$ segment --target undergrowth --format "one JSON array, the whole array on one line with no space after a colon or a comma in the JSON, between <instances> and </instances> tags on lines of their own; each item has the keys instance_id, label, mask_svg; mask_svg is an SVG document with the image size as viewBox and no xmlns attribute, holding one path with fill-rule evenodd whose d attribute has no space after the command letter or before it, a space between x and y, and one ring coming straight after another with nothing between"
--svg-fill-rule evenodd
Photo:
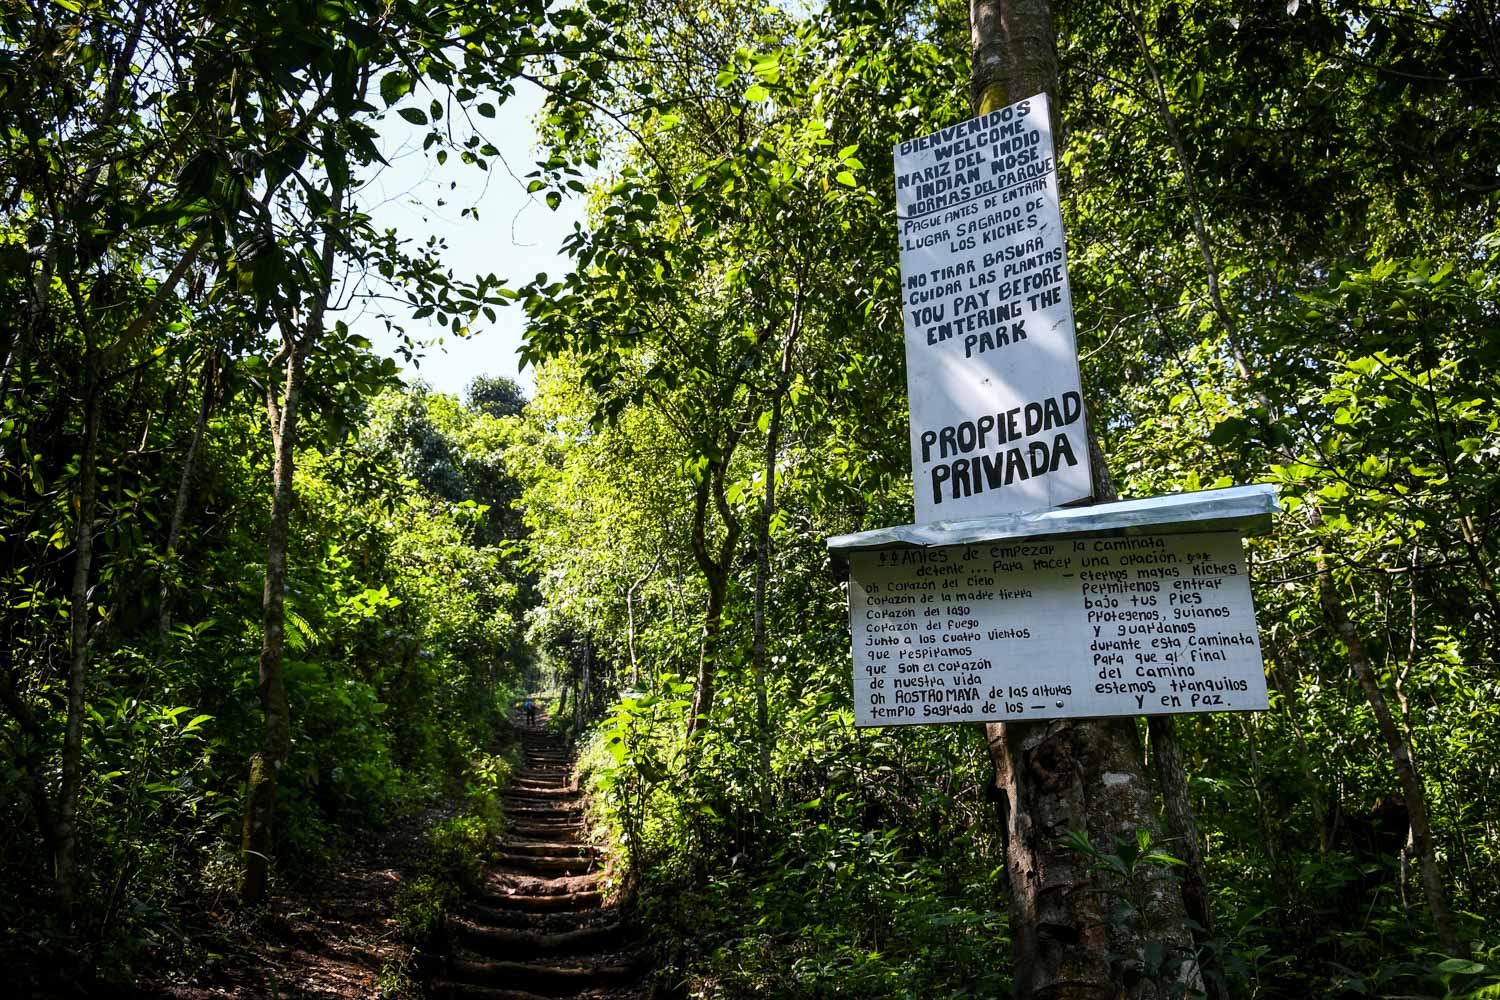
<instances>
[{"instance_id":1,"label":"undergrowth","mask_svg":"<svg viewBox=\"0 0 1500 1000\"><path fill-rule=\"evenodd\" d=\"M512 732L494 749L475 755L466 769L458 813L434 825L428 832L428 851L418 875L402 887L395 900L394 914L401 936L413 946L413 962L420 967L423 955L439 953L444 945L443 930L446 919L465 895L480 888L486 866L495 859L496 846L506 826L500 798L518 763L518 746Z\"/></svg>"}]
</instances>

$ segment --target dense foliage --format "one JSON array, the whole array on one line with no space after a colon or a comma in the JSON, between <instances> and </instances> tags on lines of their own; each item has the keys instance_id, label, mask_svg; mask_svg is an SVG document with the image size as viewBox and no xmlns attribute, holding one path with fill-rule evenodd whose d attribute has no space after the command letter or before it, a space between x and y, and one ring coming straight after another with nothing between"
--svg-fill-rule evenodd
<instances>
[{"instance_id":1,"label":"dense foliage","mask_svg":"<svg viewBox=\"0 0 1500 1000\"><path fill-rule=\"evenodd\" d=\"M360 428L336 444L303 453L288 588L288 675L295 755L281 782L278 858L292 870L323 859L353 834L429 803L476 757L528 666L518 632L528 583L503 553L505 471L487 445L495 420L419 390L388 390L370 401ZM143 380L134 405L107 436L106 522L95 602L104 609L93 637L80 824L82 895L101 904L80 918L73 931L101 947L102 974L116 974L153 952L173 950L178 917L222 905L234 884L243 761L258 742L255 680L268 469L257 443L262 416L244 399L242 377L230 370L210 388L214 402L188 485L190 514L170 555L164 541L194 407L173 406L171 393L191 388L201 368L192 357ZM47 650L67 621L47 583L67 545L41 527L11 538L7 635L17 655L13 697L25 727L13 721L3 800L9 817L2 856L8 884L3 918L11 946L34 957L69 942L64 928L32 919L47 906L49 864L34 815L61 728ZM67 495L68 469L59 465L41 492ZM72 435L54 438L66 450Z\"/></svg>"},{"instance_id":2,"label":"dense foliage","mask_svg":"<svg viewBox=\"0 0 1500 1000\"><path fill-rule=\"evenodd\" d=\"M1500 451L1495 28L1480 4L1060 5L1056 11L1066 149L1064 202L1086 385L1122 495L1137 496L1237 482L1275 482L1286 508L1274 534L1251 547L1274 709L1259 717L1196 715L1180 725L1218 925L1211 941L1234 995L1450 995L1495 981L1500 847L1495 837L1495 596ZM680 971L699 995L1002 995L1006 988L1002 854L986 796L990 767L977 731L856 731L851 724L844 592L821 547L826 536L910 519L889 147L966 114L967 12L956 5L834 3L815 14L707 3L646 5L605 114L554 116L558 163L614 151L593 190L591 223L572 243L577 273L527 295L540 385L516 459L549 631L592 653L565 673L593 715L592 781ZM1081 845L1125 901L1141 865L1169 863L1128 841ZM1441 940L1420 870L1429 859L1458 944ZM1414 758L1419 804L1395 766L1398 748Z\"/></svg>"},{"instance_id":3,"label":"dense foliage","mask_svg":"<svg viewBox=\"0 0 1500 1000\"><path fill-rule=\"evenodd\" d=\"M476 11L359 2L250 5L143 0L139 3L7 4L0 15L0 297L0 502L5 662L0 674L5 949L57 976L123 976L144 952L170 950L182 940L175 910L218 905L242 874L251 899L265 889L247 873L322 857L339 839L422 802L480 745L527 661L519 628L532 590L505 547L515 541L514 483L500 462L495 426L520 393L503 379L480 381L474 408L397 386L396 366L336 318L351 303L395 297L455 334L506 300L495 276L458 279L432 247L414 248L361 211L364 186L383 165L376 124L409 123L438 163L483 170L496 151L478 127L438 122L445 113L491 118L524 63L543 64L556 45L594 45L589 7ZM231 843L244 813L245 851ZM404 355L419 346L397 328Z\"/></svg>"}]
</instances>

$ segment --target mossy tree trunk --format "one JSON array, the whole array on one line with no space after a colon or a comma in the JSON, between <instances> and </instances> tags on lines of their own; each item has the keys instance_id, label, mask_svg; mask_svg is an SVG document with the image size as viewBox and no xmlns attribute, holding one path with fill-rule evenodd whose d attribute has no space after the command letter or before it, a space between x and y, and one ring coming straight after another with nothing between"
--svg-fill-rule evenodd
<instances>
[{"instance_id":1,"label":"mossy tree trunk","mask_svg":"<svg viewBox=\"0 0 1500 1000\"><path fill-rule=\"evenodd\" d=\"M262 747L249 760L242 834L243 875L240 887L241 902L253 905L265 900L272 852L274 807L280 771L288 759L291 742L291 720L284 676L285 646L285 599L290 516L295 497L294 458L307 359L322 336L332 286L345 189L335 182L330 195L331 208L324 222L316 283L305 300L306 316L300 327L286 311L277 313L283 345L270 369L283 368L279 400L275 378L267 379L266 404L273 448L271 517L268 531L262 614L262 648L259 660L259 691L265 726Z\"/></svg>"},{"instance_id":2,"label":"mossy tree trunk","mask_svg":"<svg viewBox=\"0 0 1500 1000\"><path fill-rule=\"evenodd\" d=\"M274 450L272 500L262 607L262 647L259 660L259 692L265 725L262 747L250 758L242 836L244 872L241 888L241 901L254 905L265 898L271 857L274 808L279 775L290 751L290 715L284 679L285 637L285 592L290 513L294 497L294 452L303 375L302 347L295 340L288 342L283 392L279 402L269 386L267 405L271 423Z\"/></svg>"}]
</instances>

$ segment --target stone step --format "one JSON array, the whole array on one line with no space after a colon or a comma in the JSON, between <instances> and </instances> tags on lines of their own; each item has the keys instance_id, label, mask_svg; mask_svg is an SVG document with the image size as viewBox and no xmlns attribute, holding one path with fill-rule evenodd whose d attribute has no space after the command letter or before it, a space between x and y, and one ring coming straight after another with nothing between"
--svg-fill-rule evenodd
<instances>
[{"instance_id":1,"label":"stone step","mask_svg":"<svg viewBox=\"0 0 1500 1000\"><path fill-rule=\"evenodd\" d=\"M548 821L577 822L581 820L582 814L581 807L537 806L511 800L504 803L504 811L511 818L519 821L537 823Z\"/></svg>"},{"instance_id":2,"label":"stone step","mask_svg":"<svg viewBox=\"0 0 1500 1000\"><path fill-rule=\"evenodd\" d=\"M581 821L543 823L535 822L511 822L507 828L507 833L518 839L540 841L564 841L575 840L582 834L583 826Z\"/></svg>"},{"instance_id":3,"label":"stone step","mask_svg":"<svg viewBox=\"0 0 1500 1000\"><path fill-rule=\"evenodd\" d=\"M515 895L558 895L600 889L605 877L602 871L551 877L491 871L481 883L480 894L501 897L509 897Z\"/></svg>"},{"instance_id":4,"label":"stone step","mask_svg":"<svg viewBox=\"0 0 1500 1000\"><path fill-rule=\"evenodd\" d=\"M538 895L505 895L489 893L482 895L476 901L476 907L537 913L559 913L598 909L602 904L602 893L598 890L583 890L583 891Z\"/></svg>"},{"instance_id":5,"label":"stone step","mask_svg":"<svg viewBox=\"0 0 1500 1000\"><path fill-rule=\"evenodd\" d=\"M592 951L604 951L619 945L625 937L625 925L618 920L570 930L552 932L506 926L494 926L468 920L456 920L449 926L467 948L491 957L534 956L549 957L566 955L577 956Z\"/></svg>"},{"instance_id":6,"label":"stone step","mask_svg":"<svg viewBox=\"0 0 1500 1000\"><path fill-rule=\"evenodd\" d=\"M591 857L546 856L514 853L502 851L496 855L496 865L521 873L552 874L584 874L595 866L595 859Z\"/></svg>"},{"instance_id":7,"label":"stone step","mask_svg":"<svg viewBox=\"0 0 1500 1000\"><path fill-rule=\"evenodd\" d=\"M560 794L548 792L536 792L528 790L513 791L509 790L502 793L502 799L513 801L519 805L528 805L540 808L545 807L554 808L567 807L578 808L580 804L579 800L580 792L569 790Z\"/></svg>"},{"instance_id":8,"label":"stone step","mask_svg":"<svg viewBox=\"0 0 1500 1000\"><path fill-rule=\"evenodd\" d=\"M572 783L567 776L560 774L541 776L529 776L517 774L513 779L512 787L531 786L542 788L563 788L570 787Z\"/></svg>"},{"instance_id":9,"label":"stone step","mask_svg":"<svg viewBox=\"0 0 1500 1000\"><path fill-rule=\"evenodd\" d=\"M485 926L502 927L541 932L563 932L581 929L595 923L611 912L605 907L547 912L541 912L501 908L468 901L461 908L460 913L466 919Z\"/></svg>"},{"instance_id":10,"label":"stone step","mask_svg":"<svg viewBox=\"0 0 1500 1000\"><path fill-rule=\"evenodd\" d=\"M447 971L448 978L458 983L503 986L510 989L516 988L549 997L574 996L580 991L622 985L639 977L642 964L639 960L630 961L531 963L454 958L449 964Z\"/></svg>"},{"instance_id":11,"label":"stone step","mask_svg":"<svg viewBox=\"0 0 1500 1000\"><path fill-rule=\"evenodd\" d=\"M501 850L507 854L543 857L568 857L593 858L599 856L600 850L595 845L584 843L538 839L534 840L503 840L500 845Z\"/></svg>"},{"instance_id":12,"label":"stone step","mask_svg":"<svg viewBox=\"0 0 1500 1000\"><path fill-rule=\"evenodd\" d=\"M482 985L455 982L445 979L438 979L433 981L425 995L434 1000L550 1000L550 998L526 991L514 990Z\"/></svg>"}]
</instances>

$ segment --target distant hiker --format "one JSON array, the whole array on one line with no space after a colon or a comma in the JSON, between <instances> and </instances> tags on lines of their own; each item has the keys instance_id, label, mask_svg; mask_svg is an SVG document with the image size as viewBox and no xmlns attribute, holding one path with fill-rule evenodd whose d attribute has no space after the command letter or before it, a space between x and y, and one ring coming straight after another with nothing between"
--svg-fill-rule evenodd
<instances>
[{"instance_id":1,"label":"distant hiker","mask_svg":"<svg viewBox=\"0 0 1500 1000\"><path fill-rule=\"evenodd\" d=\"M528 725L531 726L535 724L536 710L536 704L533 699L529 698L525 701L524 707Z\"/></svg>"}]
</instances>

